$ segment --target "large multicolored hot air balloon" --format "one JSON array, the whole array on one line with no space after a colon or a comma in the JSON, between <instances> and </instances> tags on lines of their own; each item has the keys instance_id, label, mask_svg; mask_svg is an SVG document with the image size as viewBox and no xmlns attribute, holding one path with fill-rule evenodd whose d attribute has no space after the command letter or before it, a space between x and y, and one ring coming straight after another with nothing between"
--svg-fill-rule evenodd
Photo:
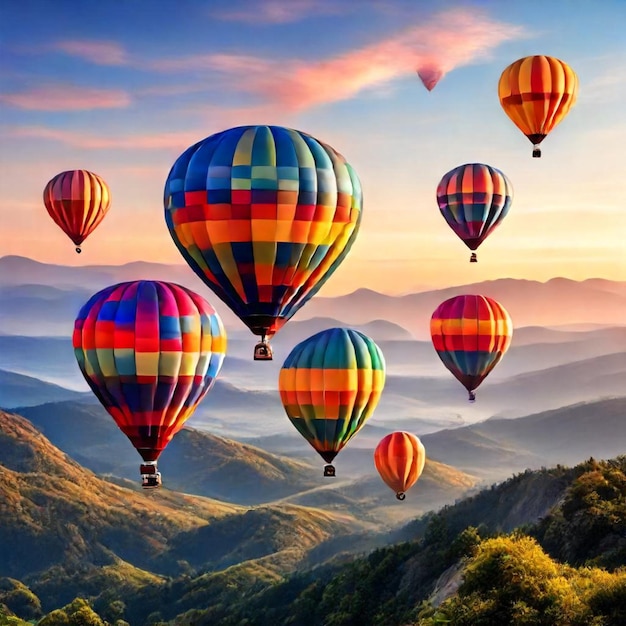
<instances>
[{"instance_id":1,"label":"large multicolored hot air balloon","mask_svg":"<svg viewBox=\"0 0 626 626\"><path fill-rule=\"evenodd\" d=\"M117 284L106 288L93 295L81 309L75 322L73 337L74 352L82 373L93 392L145 461L141 466L142 484L146 488L157 487L161 482L156 462L164 448L184 424L210 389L221 368L226 350L227 338L221 319L209 303L193 291L172 283L142 280Z\"/></svg>"},{"instance_id":2,"label":"large multicolored hot air balloon","mask_svg":"<svg viewBox=\"0 0 626 626\"><path fill-rule=\"evenodd\" d=\"M399 431L388 434L380 441L374 452L374 460L376 468L384 482L396 493L396 498L403 501L406 497L405 493L415 484L421 475L424 468L426 458L425 449L419 438L409 432Z\"/></svg>"},{"instance_id":3,"label":"large multicolored hot air balloon","mask_svg":"<svg viewBox=\"0 0 626 626\"><path fill-rule=\"evenodd\" d=\"M430 323L431 337L435 350L445 366L468 391L470 401L475 401L475 390L498 363L510 346L513 329L511 318L503 306L493 299L480 295L461 295L449 299L440 304L434 312Z\"/></svg>"},{"instance_id":4,"label":"large multicolored hot air balloon","mask_svg":"<svg viewBox=\"0 0 626 626\"><path fill-rule=\"evenodd\" d=\"M501 105L507 115L522 132L533 144L533 157L541 157L540 144L556 125L562 121L576 101L578 89L578 79L576 74L565 62L550 56L536 55L522 58L509 65L503 72L499 80L498 91Z\"/></svg>"},{"instance_id":5,"label":"large multicolored hot air balloon","mask_svg":"<svg viewBox=\"0 0 626 626\"><path fill-rule=\"evenodd\" d=\"M315 334L295 346L285 361L279 373L279 393L288 418L300 433L320 455L327 464L324 469L324 476L335 476L335 469L331 464L335 457L361 428L376 408L385 383L385 361L381 350L371 338L355 330L344 328L332 328Z\"/></svg>"},{"instance_id":6,"label":"large multicolored hot air balloon","mask_svg":"<svg viewBox=\"0 0 626 626\"><path fill-rule=\"evenodd\" d=\"M509 211L513 197L513 190L511 182L501 171L491 166L479 163L471 163L456 167L443 176L437 187L437 201L442 214L448 224L470 250L475 251L487 237L501 222ZM469 262L477 262L476 252L472 252Z\"/></svg>"},{"instance_id":7,"label":"large multicolored hot air balloon","mask_svg":"<svg viewBox=\"0 0 626 626\"><path fill-rule=\"evenodd\" d=\"M215 134L188 148L175 162L166 181L164 196L166 222L173 240L190 267L234 312L252 332L263 339L255 348L255 359L272 359L271 349L267 341L321 288L347 255L357 235L362 215L362 191L356 172L333 148L302 132L277 126L242 126Z\"/></svg>"},{"instance_id":8,"label":"large multicolored hot air balloon","mask_svg":"<svg viewBox=\"0 0 626 626\"><path fill-rule=\"evenodd\" d=\"M102 221L109 209L111 200L109 188L101 177L87 170L72 170L59 173L48 182L43 193L43 200L49 214L54 221L73 242L76 246L76 253L82 252L80 246Z\"/></svg>"}]
</instances>

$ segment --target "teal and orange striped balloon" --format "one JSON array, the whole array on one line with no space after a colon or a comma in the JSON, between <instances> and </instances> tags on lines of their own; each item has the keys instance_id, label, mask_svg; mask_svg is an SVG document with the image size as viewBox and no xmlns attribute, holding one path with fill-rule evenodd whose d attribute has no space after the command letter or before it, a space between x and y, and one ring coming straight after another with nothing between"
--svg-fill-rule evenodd
<instances>
[{"instance_id":1,"label":"teal and orange striped balloon","mask_svg":"<svg viewBox=\"0 0 626 626\"><path fill-rule=\"evenodd\" d=\"M109 209L111 200L110 191L104 180L98 175L86 170L72 170L59 173L47 183L43 193L44 204L51 218L76 245L76 252L81 253L80 246L84 241L97 227L105 217Z\"/></svg>"},{"instance_id":2,"label":"teal and orange striped balloon","mask_svg":"<svg viewBox=\"0 0 626 626\"><path fill-rule=\"evenodd\" d=\"M362 190L357 174L341 155L328 145L303 132L278 126L241 126L212 135L187 149L175 162L166 181L164 193L165 218L170 234L186 262L214 293L223 300L253 333L264 338L273 336L325 283L347 255L358 233L362 212Z\"/></svg>"},{"instance_id":3,"label":"teal and orange striped balloon","mask_svg":"<svg viewBox=\"0 0 626 626\"><path fill-rule=\"evenodd\" d=\"M315 334L295 346L285 361L279 375L279 393L287 415L295 427L328 464L332 463L333 459L356 434L375 410L385 384L385 361L381 350L371 338L355 330L344 328L332 328ZM334 475L334 468L329 465L330 473L326 470L324 475Z\"/></svg>"},{"instance_id":4,"label":"teal and orange striped balloon","mask_svg":"<svg viewBox=\"0 0 626 626\"><path fill-rule=\"evenodd\" d=\"M80 370L93 392L137 450L146 463L154 464L171 439L183 426L212 386L221 368L225 356L227 341L226 333L220 317L209 303L193 291L173 283L142 280L117 284L106 288L93 295L80 310L75 322L73 337L73 347Z\"/></svg>"},{"instance_id":5,"label":"teal and orange striped balloon","mask_svg":"<svg viewBox=\"0 0 626 626\"><path fill-rule=\"evenodd\" d=\"M493 299L482 295L460 295L447 300L440 304L431 316L430 328L433 345L444 365L468 391L470 401L475 401L475 390L499 362L510 346L514 326L509 315L502 305Z\"/></svg>"}]
</instances>

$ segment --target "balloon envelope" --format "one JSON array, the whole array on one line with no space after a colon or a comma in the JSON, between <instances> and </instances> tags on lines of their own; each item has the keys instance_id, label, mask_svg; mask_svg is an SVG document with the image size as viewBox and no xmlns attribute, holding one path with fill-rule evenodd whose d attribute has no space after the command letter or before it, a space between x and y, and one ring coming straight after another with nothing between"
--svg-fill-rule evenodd
<instances>
[{"instance_id":1,"label":"balloon envelope","mask_svg":"<svg viewBox=\"0 0 626 626\"><path fill-rule=\"evenodd\" d=\"M511 318L503 306L493 299L482 295L460 295L442 302L432 314L430 326L433 345L444 365L469 392L470 400L474 400L474 391L498 363L510 346L513 329Z\"/></svg>"},{"instance_id":2,"label":"balloon envelope","mask_svg":"<svg viewBox=\"0 0 626 626\"><path fill-rule=\"evenodd\" d=\"M478 163L470 163L459 166L448 172L443 176L437 187L437 200L441 213L450 227L470 250L476 250L501 222L508 213L513 199L513 190L511 182L501 171L489 165Z\"/></svg>"},{"instance_id":3,"label":"balloon envelope","mask_svg":"<svg viewBox=\"0 0 626 626\"><path fill-rule=\"evenodd\" d=\"M75 322L73 337L74 352L80 369L91 389L145 461L155 461L172 438L182 427L212 386L222 366L227 344L226 333L220 318L211 305L194 292L176 284L158 281L133 281L110 286L93 295L81 309Z\"/></svg>"},{"instance_id":4,"label":"balloon envelope","mask_svg":"<svg viewBox=\"0 0 626 626\"><path fill-rule=\"evenodd\" d=\"M435 66L425 66L418 69L417 73L420 79L428 91L432 91L443 75L443 71Z\"/></svg>"},{"instance_id":5,"label":"balloon envelope","mask_svg":"<svg viewBox=\"0 0 626 626\"><path fill-rule=\"evenodd\" d=\"M562 121L576 101L578 90L578 78L574 71L564 62L554 57L538 55L521 58L510 65L503 71L499 80L498 89L500 104L507 115L528 139L536 146Z\"/></svg>"},{"instance_id":6,"label":"balloon envelope","mask_svg":"<svg viewBox=\"0 0 626 626\"><path fill-rule=\"evenodd\" d=\"M376 468L384 482L394 491L399 499L404 499L402 495L415 484L421 475L424 468L426 458L425 449L419 438L412 434L404 431L399 431L388 434L380 441L374 452L374 460Z\"/></svg>"},{"instance_id":7,"label":"balloon envelope","mask_svg":"<svg viewBox=\"0 0 626 626\"><path fill-rule=\"evenodd\" d=\"M317 333L295 346L284 362L279 374L279 388L280 396L288 418L300 433L327 463L331 463L334 458L348 442L361 428L374 411L383 389L385 380L385 361L381 350L371 338L355 330L344 328L333 328Z\"/></svg>"},{"instance_id":8,"label":"balloon envelope","mask_svg":"<svg viewBox=\"0 0 626 626\"><path fill-rule=\"evenodd\" d=\"M166 181L164 196L166 222L172 237L183 257L205 284L216 293L255 334L270 337L321 288L347 255L357 235L362 215L362 194L359 180L353 168L334 149L303 132L276 126L242 126L215 134L190 147L175 162Z\"/></svg>"},{"instance_id":9,"label":"balloon envelope","mask_svg":"<svg viewBox=\"0 0 626 626\"><path fill-rule=\"evenodd\" d=\"M83 241L91 234L104 218L109 209L111 200L109 187L101 177L87 170L72 170L59 173L47 183L43 193L44 204L51 218L73 242L76 246L80 246ZM76 248L79 253L81 248Z\"/></svg>"}]
</instances>

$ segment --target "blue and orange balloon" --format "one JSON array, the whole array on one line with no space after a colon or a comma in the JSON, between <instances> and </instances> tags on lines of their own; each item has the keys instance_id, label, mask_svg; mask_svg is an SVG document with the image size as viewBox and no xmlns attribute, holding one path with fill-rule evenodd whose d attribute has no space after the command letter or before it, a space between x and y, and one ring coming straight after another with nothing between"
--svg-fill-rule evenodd
<instances>
[{"instance_id":1,"label":"blue and orange balloon","mask_svg":"<svg viewBox=\"0 0 626 626\"><path fill-rule=\"evenodd\" d=\"M142 280L117 284L106 288L93 295L81 309L75 321L73 345L79 368L93 392L137 450L144 461L141 470L144 487L155 487L161 484L156 462L163 450L182 427L211 388L221 368L226 353L227 337L221 319L209 303L191 290L169 282Z\"/></svg>"},{"instance_id":2,"label":"blue and orange balloon","mask_svg":"<svg viewBox=\"0 0 626 626\"><path fill-rule=\"evenodd\" d=\"M262 341L255 350L255 359L271 359L271 350L267 341L317 292L344 260L357 236L362 214L362 194L360 182L353 168L334 149L303 132L277 126L241 126L211 135L187 149L175 162L166 181L164 193L165 219L172 238L187 263L204 282Z\"/></svg>"},{"instance_id":3,"label":"blue and orange balloon","mask_svg":"<svg viewBox=\"0 0 626 626\"><path fill-rule=\"evenodd\" d=\"M344 328L332 328L317 333L296 345L286 359L279 373L279 393L288 418L298 431L326 462L324 476L335 476L335 469L331 464L334 458L357 433L375 410L385 384L385 361L381 350L371 338L355 330Z\"/></svg>"},{"instance_id":4,"label":"blue and orange balloon","mask_svg":"<svg viewBox=\"0 0 626 626\"><path fill-rule=\"evenodd\" d=\"M513 326L510 316L503 306L494 299L480 295L460 295L442 302L432 314L430 328L433 345L444 365L468 391L470 401L475 401L475 390L500 361L508 349L512 340Z\"/></svg>"},{"instance_id":5,"label":"blue and orange balloon","mask_svg":"<svg viewBox=\"0 0 626 626\"><path fill-rule=\"evenodd\" d=\"M502 221L509 211L513 198L513 190L511 182L501 171L489 165L478 163L469 163L457 167L445 174L439 183L436 191L438 205L443 216L450 227L470 250L475 251ZM474 251L470 257L470 262L478 261Z\"/></svg>"},{"instance_id":6,"label":"blue and orange balloon","mask_svg":"<svg viewBox=\"0 0 626 626\"><path fill-rule=\"evenodd\" d=\"M86 170L71 170L62 172L51 179L47 184L43 193L44 204L51 218L75 244L77 253L81 252L81 245L84 241L97 227L105 217L110 207L111 199L110 191L104 180L98 175Z\"/></svg>"}]
</instances>

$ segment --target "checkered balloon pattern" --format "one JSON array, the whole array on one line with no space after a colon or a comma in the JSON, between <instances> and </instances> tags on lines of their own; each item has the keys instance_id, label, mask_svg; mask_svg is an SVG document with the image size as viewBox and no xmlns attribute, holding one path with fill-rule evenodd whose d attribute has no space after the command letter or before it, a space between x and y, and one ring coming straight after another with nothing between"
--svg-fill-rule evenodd
<instances>
[{"instance_id":1,"label":"checkered balloon pattern","mask_svg":"<svg viewBox=\"0 0 626 626\"><path fill-rule=\"evenodd\" d=\"M47 184L43 193L43 201L50 216L53 220L74 243L78 246L91 234L104 218L109 209L111 200L110 191L104 180L99 176L87 170L72 170L62 172L51 179Z\"/></svg>"},{"instance_id":2,"label":"checkered balloon pattern","mask_svg":"<svg viewBox=\"0 0 626 626\"><path fill-rule=\"evenodd\" d=\"M172 283L143 280L122 283L108 287L93 295L81 309L75 322L73 337L74 352L81 372L94 393L145 461L155 461L172 438L182 427L212 386L222 366L227 346L226 333L220 318L211 305L193 291Z\"/></svg>"},{"instance_id":3,"label":"checkered balloon pattern","mask_svg":"<svg viewBox=\"0 0 626 626\"><path fill-rule=\"evenodd\" d=\"M437 201L442 214L448 224L469 249L476 250L491 232L498 226L509 211L513 197L513 190L511 182L500 170L481 163L470 163L455 168L444 175L437 188Z\"/></svg>"},{"instance_id":4,"label":"checkered balloon pattern","mask_svg":"<svg viewBox=\"0 0 626 626\"><path fill-rule=\"evenodd\" d=\"M445 301L439 305L432 315L430 326L433 345L444 365L461 383L470 392L474 391L498 363L510 346L513 330L513 326L510 316L503 306L493 299L479 295L460 295Z\"/></svg>"},{"instance_id":5,"label":"checkered balloon pattern","mask_svg":"<svg viewBox=\"0 0 626 626\"><path fill-rule=\"evenodd\" d=\"M359 430L373 413L382 392L385 381L385 360L380 349L372 339L357 331L345 328L333 328L315 334L295 346L285 361L279 373L279 393L288 418L300 433L322 457L328 464L338 453Z\"/></svg>"},{"instance_id":6,"label":"checkered balloon pattern","mask_svg":"<svg viewBox=\"0 0 626 626\"><path fill-rule=\"evenodd\" d=\"M242 126L215 134L190 147L175 162L167 179L164 193L165 219L172 237L183 257L200 278L216 293L255 334L270 337L316 293L346 257L357 235L362 215L362 193L359 180L353 168L331 147L302 132L277 126Z\"/></svg>"}]
</instances>

